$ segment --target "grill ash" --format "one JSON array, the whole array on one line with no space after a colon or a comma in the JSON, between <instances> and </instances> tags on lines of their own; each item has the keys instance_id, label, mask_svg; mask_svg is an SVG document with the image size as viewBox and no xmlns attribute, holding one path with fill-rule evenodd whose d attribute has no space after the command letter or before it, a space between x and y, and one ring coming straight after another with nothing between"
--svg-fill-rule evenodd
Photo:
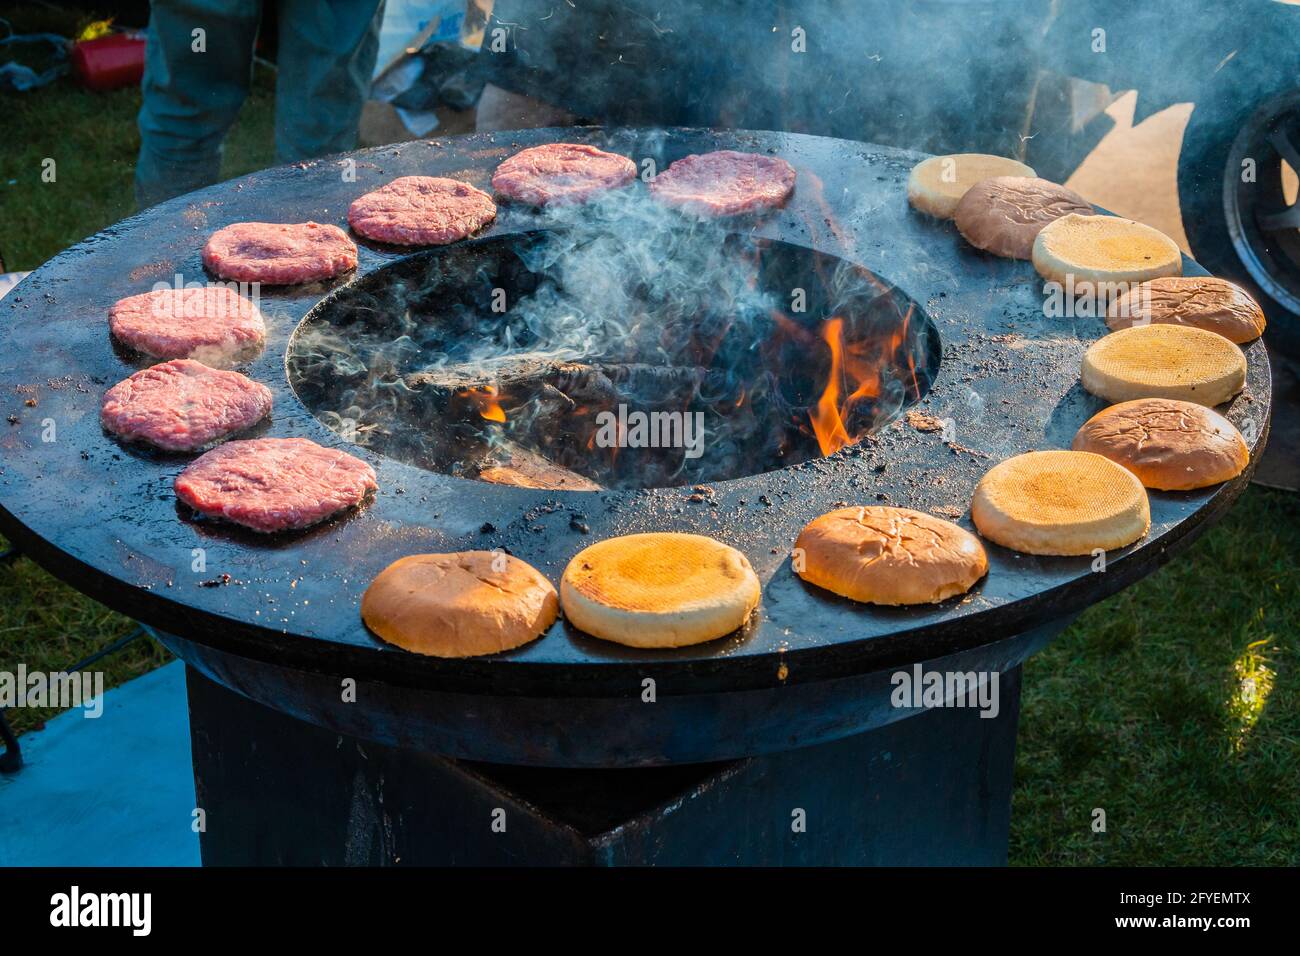
<instances>
[{"instance_id":1,"label":"grill ash","mask_svg":"<svg viewBox=\"0 0 1300 956\"><path fill-rule=\"evenodd\" d=\"M296 392L322 421L345 438L389 456L443 473L534 487L582 489L668 486L716 481L775 469L836 451L891 420L926 391L938 361L938 342L927 317L904 294L860 267L810 249L753 235L748 224L699 222L660 207L636 187L579 207L545 211L531 232L487 237L406 257L338 290L306 317L289 346L289 374Z\"/></svg>"}]
</instances>

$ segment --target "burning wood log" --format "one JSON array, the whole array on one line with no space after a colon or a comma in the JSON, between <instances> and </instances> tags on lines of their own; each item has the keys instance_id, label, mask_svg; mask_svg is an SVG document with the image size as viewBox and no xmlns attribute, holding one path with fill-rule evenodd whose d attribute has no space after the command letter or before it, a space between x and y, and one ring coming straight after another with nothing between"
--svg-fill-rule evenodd
<instances>
[{"instance_id":1,"label":"burning wood log","mask_svg":"<svg viewBox=\"0 0 1300 956\"><path fill-rule=\"evenodd\" d=\"M724 394L737 390L727 373L719 370L690 366L665 366L642 363L584 363L529 359L504 359L471 366L458 366L430 369L406 376L406 385L413 390L447 394L470 393L490 388L513 401L543 397L581 405L610 406L637 399L657 405L685 405L702 392Z\"/></svg>"},{"instance_id":2,"label":"burning wood log","mask_svg":"<svg viewBox=\"0 0 1300 956\"><path fill-rule=\"evenodd\" d=\"M484 481L521 487L556 490L601 491L603 487L579 474L554 463L540 455L511 442L501 442L494 451L489 461L479 467L478 477Z\"/></svg>"}]
</instances>

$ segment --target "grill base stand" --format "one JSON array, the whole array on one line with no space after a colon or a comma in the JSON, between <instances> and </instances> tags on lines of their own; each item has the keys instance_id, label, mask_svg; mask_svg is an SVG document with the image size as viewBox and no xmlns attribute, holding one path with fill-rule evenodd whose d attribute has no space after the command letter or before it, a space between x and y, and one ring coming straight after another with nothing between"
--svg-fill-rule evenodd
<instances>
[{"instance_id":1,"label":"grill base stand","mask_svg":"<svg viewBox=\"0 0 1300 956\"><path fill-rule=\"evenodd\" d=\"M971 709L936 708L839 741L793 751L726 762L643 769L571 770L480 764L379 744L316 727L253 702L186 668L197 801L205 816L200 848L204 865L981 865L1006 863L1021 671L1019 666L1001 675L998 716L987 720Z\"/></svg>"}]
</instances>

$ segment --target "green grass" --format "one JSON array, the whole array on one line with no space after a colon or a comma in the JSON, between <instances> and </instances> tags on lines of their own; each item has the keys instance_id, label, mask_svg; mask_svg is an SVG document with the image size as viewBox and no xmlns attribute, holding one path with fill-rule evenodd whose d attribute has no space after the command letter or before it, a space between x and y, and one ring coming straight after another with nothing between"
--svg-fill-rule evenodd
<instances>
[{"instance_id":1,"label":"green grass","mask_svg":"<svg viewBox=\"0 0 1300 956\"><path fill-rule=\"evenodd\" d=\"M136 88L100 93L88 92L68 75L47 86L24 94L6 94L0 124L0 253L9 272L31 270L69 246L125 217L134 211L133 172L140 141L135 121L141 99ZM258 65L255 70L252 90L238 121L228 137L222 171L226 179L273 165L274 75L268 68ZM70 37L100 15L82 14L30 4L15 4L3 14L19 33L51 32ZM47 158L54 161L54 182L42 180Z\"/></svg>"},{"instance_id":2,"label":"green grass","mask_svg":"<svg viewBox=\"0 0 1300 956\"><path fill-rule=\"evenodd\" d=\"M1060 639L1027 663L1013 811L1011 859L1019 864L1296 864L1300 859L1300 681L1296 670L1300 612L1300 496L1252 486L1219 525L1164 569L1086 612ZM1093 808L1106 812L1106 833L1091 831Z\"/></svg>"},{"instance_id":3,"label":"green grass","mask_svg":"<svg viewBox=\"0 0 1300 956\"><path fill-rule=\"evenodd\" d=\"M1300 679L1296 673L1300 602L1300 497L1252 487L1217 527L1165 569L1084 614L1075 626L1027 664L1012 823L1011 860L1017 864L1294 864L1300 861ZM6 122L0 150L0 242L10 269L27 269L130 212L138 94L133 90L104 95L87 93L66 79L43 91L6 98ZM0 671L23 661L30 669L57 670L128 632L134 625L57 582L25 559L0 568ZM232 176L272 163L273 106L270 77L262 71L228 146L225 173ZM109 687L148 670L168 656L152 642L139 641L102 664ZM9 15L20 30L74 31L79 20L31 6ZM40 159L57 158L58 184L40 183ZM30 730L49 714L25 710L13 715L20 730ZM1106 812L1106 833L1092 832L1093 808ZM1253 678L1254 700L1240 689Z\"/></svg>"}]
</instances>

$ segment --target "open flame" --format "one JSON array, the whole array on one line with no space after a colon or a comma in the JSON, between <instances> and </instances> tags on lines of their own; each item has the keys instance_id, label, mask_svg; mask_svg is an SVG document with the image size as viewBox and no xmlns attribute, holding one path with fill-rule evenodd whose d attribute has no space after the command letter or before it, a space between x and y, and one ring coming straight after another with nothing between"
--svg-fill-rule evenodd
<instances>
[{"instance_id":1,"label":"open flame","mask_svg":"<svg viewBox=\"0 0 1300 956\"><path fill-rule=\"evenodd\" d=\"M846 345L844 338L844 320L837 316L824 322L821 335L831 352L831 362L826 384L816 403L809 411L811 425L823 455L830 455L842 448L858 441L870 423L861 429L851 431L847 424L854 408L860 401L881 397L883 372L901 351L905 351L913 394L919 394L915 360L906 346L912 310L910 304L901 321L888 336L882 339L866 338Z\"/></svg>"},{"instance_id":2,"label":"open flame","mask_svg":"<svg viewBox=\"0 0 1300 956\"><path fill-rule=\"evenodd\" d=\"M844 382L843 343L842 336L843 320L836 316L825 323L822 334L831 351L831 365L826 385L819 399L810 411L811 423L823 455L828 455L851 443L844 421L843 412L847 410L847 403L841 409L840 396Z\"/></svg>"},{"instance_id":3,"label":"open flame","mask_svg":"<svg viewBox=\"0 0 1300 956\"><path fill-rule=\"evenodd\" d=\"M507 416L499 401L499 391L496 385L489 384L466 390L465 394L474 404L482 418L486 420L503 423L507 421Z\"/></svg>"}]
</instances>

